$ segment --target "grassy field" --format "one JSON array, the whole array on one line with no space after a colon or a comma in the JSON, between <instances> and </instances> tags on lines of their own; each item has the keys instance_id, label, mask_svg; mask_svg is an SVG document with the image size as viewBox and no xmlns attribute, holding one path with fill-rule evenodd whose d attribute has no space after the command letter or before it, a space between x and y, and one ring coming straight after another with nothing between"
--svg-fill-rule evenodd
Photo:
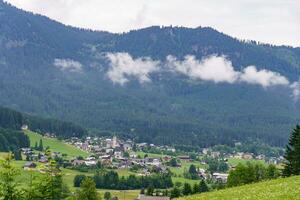
<instances>
[{"instance_id":1,"label":"grassy field","mask_svg":"<svg viewBox=\"0 0 300 200\"><path fill-rule=\"evenodd\" d=\"M25 133L30 139L30 146L33 147L37 141L38 145L41 138L43 142L43 146L45 147L49 146L51 151L56 151L67 154L69 158L70 157L82 156L84 157L88 156L88 153L77 148L71 145L66 144L63 142L55 138L47 138L42 136L42 135L29 131L25 131Z\"/></svg>"},{"instance_id":2,"label":"grassy field","mask_svg":"<svg viewBox=\"0 0 300 200\"><path fill-rule=\"evenodd\" d=\"M161 158L165 155L161 154L160 154L146 153L141 151L137 151L139 152L136 152L137 156L141 156L139 157L144 158L144 157L146 154L149 156L147 157L156 158Z\"/></svg>"},{"instance_id":3,"label":"grassy field","mask_svg":"<svg viewBox=\"0 0 300 200\"><path fill-rule=\"evenodd\" d=\"M300 187L299 189L300 181L300 176L295 176L295 177L276 179L277 180L268 181L237 187L211 192L206 193L198 195L194 195L180 198L180 200L233 200L231 199L238 200L293 200L300 200Z\"/></svg>"},{"instance_id":4,"label":"grassy field","mask_svg":"<svg viewBox=\"0 0 300 200\"><path fill-rule=\"evenodd\" d=\"M122 191L114 190L98 190L99 194L103 197L101 198L104 199L103 196L104 198L104 193L107 191L111 193L112 197L117 196L119 200L135 200L140 192L140 190L126 190Z\"/></svg>"},{"instance_id":5,"label":"grassy field","mask_svg":"<svg viewBox=\"0 0 300 200\"><path fill-rule=\"evenodd\" d=\"M252 162L257 163L266 164L265 161L261 160L254 160L256 159L249 160L243 159L233 158L229 158L228 160L228 164L232 166L235 166L240 163L242 164L246 164L248 162Z\"/></svg>"}]
</instances>

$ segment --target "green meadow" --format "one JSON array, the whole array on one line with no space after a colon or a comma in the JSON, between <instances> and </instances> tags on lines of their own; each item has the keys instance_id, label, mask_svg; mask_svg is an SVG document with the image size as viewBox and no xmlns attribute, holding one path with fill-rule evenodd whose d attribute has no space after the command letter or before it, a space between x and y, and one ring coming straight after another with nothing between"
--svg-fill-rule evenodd
<instances>
[{"instance_id":1,"label":"green meadow","mask_svg":"<svg viewBox=\"0 0 300 200\"><path fill-rule=\"evenodd\" d=\"M72 157L81 156L85 157L89 155L88 153L73 146L65 143L55 138L51 138L43 137L42 135L29 131L25 131L25 134L28 135L28 136L30 140L30 146L33 147L34 147L36 142L39 144L40 139L42 139L43 144L44 148L48 146L50 147L50 150L60 152L63 154L67 154L69 156L67 157Z\"/></svg>"},{"instance_id":2,"label":"green meadow","mask_svg":"<svg viewBox=\"0 0 300 200\"><path fill-rule=\"evenodd\" d=\"M225 189L222 190L195 195L179 198L179 200L293 200L300 200L300 176L295 176L288 178L281 178L274 180L268 181L252 184L236 187Z\"/></svg>"}]
</instances>

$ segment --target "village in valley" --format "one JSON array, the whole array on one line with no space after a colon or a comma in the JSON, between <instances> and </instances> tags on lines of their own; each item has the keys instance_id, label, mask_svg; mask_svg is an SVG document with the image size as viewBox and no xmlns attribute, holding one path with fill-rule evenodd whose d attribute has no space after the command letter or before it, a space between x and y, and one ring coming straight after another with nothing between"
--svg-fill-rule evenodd
<instances>
[{"instance_id":1,"label":"village in valley","mask_svg":"<svg viewBox=\"0 0 300 200\"><path fill-rule=\"evenodd\" d=\"M247 152L242 152L226 153L219 151L215 151L211 148L204 148L198 152L186 152L180 151L170 146L161 146L153 144L143 143L137 143L130 139L122 140L116 136L110 137L94 137L88 136L84 138L73 137L62 142L88 153L86 157L80 156L71 157L66 154L57 151L46 146L42 147L43 139L40 140L38 145L36 141L35 147L27 148L22 148L22 153L26 158L27 162L23 165L24 170L36 170L43 172L44 168L37 168L38 164L47 164L49 161L49 156L61 164L62 167L74 170L78 170L78 173L95 169L99 167L112 170L126 170L139 176L147 176L158 173L163 174L171 173L173 177L181 177L185 179L202 180L208 180L222 184L226 184L229 170L234 169L237 163L251 161L279 165L283 160L283 156L275 157L268 157L262 154L258 155ZM42 138L56 138L56 134L45 133ZM196 168L196 174L189 174L192 166ZM21 128L26 131L27 126ZM240 142L235 145L242 145Z\"/></svg>"}]
</instances>

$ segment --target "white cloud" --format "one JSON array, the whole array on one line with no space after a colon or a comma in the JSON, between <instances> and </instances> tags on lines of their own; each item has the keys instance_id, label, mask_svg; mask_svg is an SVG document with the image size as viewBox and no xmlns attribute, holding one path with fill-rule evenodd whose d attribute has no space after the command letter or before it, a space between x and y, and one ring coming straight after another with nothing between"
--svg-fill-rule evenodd
<instances>
[{"instance_id":1,"label":"white cloud","mask_svg":"<svg viewBox=\"0 0 300 200\"><path fill-rule=\"evenodd\" d=\"M206 81L212 81L216 83L224 82L231 83L236 82L239 76L239 72L235 71L230 61L225 58L226 57L220 56L222 57L212 56L208 57L200 61L193 56L187 55L183 61L178 61L175 57L171 56L167 56L167 65L173 70L180 73L184 74L193 79L198 79Z\"/></svg>"},{"instance_id":2,"label":"white cloud","mask_svg":"<svg viewBox=\"0 0 300 200\"><path fill-rule=\"evenodd\" d=\"M292 90L292 98L296 101L299 99L300 95L300 80L297 82L293 82L290 86L290 87Z\"/></svg>"},{"instance_id":3,"label":"white cloud","mask_svg":"<svg viewBox=\"0 0 300 200\"><path fill-rule=\"evenodd\" d=\"M114 83L116 83L122 85L129 81L128 77L133 77L139 80L140 83L150 82L149 74L151 74L151 73L159 70L159 61L155 61L148 57L144 57L135 59L131 57L132 56L127 53L109 53L105 56L109 59L110 63L110 68L108 72L107 73L108 78Z\"/></svg>"},{"instance_id":4,"label":"white cloud","mask_svg":"<svg viewBox=\"0 0 300 200\"><path fill-rule=\"evenodd\" d=\"M183 60L180 60L175 57L170 55L166 57L166 62L155 61L148 57L143 57L134 59L129 53L107 53L106 56L110 63L110 67L107 73L108 78L114 83L122 85L128 82L130 77L138 79L140 83L150 82L151 80L149 76L151 73L160 71L164 67L174 73L179 73L195 80L210 81L216 83L223 83L234 84L243 83L257 85L266 88L276 86L284 86L292 90L292 96L294 100L298 100L300 96L300 81L292 83L284 76L277 72L264 69L259 70L254 66L249 66L240 71L235 70L230 60L229 60L224 56L217 56L213 55L198 61L193 55L186 55Z\"/></svg>"},{"instance_id":5,"label":"white cloud","mask_svg":"<svg viewBox=\"0 0 300 200\"><path fill-rule=\"evenodd\" d=\"M249 66L241 71L236 71L232 65L231 61L224 56L210 56L200 61L195 58L195 56L188 55L181 61L177 60L174 56L167 56L167 65L170 69L174 71L185 75L193 79L197 79L207 81L211 81L217 83L223 82L232 84L242 82L249 84L254 84L259 85L265 88L273 86L283 85L285 86L289 85L289 80L285 77L276 72L271 71L265 69L259 70L254 66Z\"/></svg>"},{"instance_id":6,"label":"white cloud","mask_svg":"<svg viewBox=\"0 0 300 200\"><path fill-rule=\"evenodd\" d=\"M53 63L55 67L56 67L63 71L78 72L82 72L82 64L80 62L72 60L73 59L54 59L54 63Z\"/></svg>"},{"instance_id":7,"label":"white cloud","mask_svg":"<svg viewBox=\"0 0 300 200\"><path fill-rule=\"evenodd\" d=\"M263 69L264 70L257 70L255 66L247 66L243 71L240 76L240 80L247 83L251 84L255 84L260 85L265 88L267 87L279 85L288 85L289 83L288 79L285 77L276 72L271 71Z\"/></svg>"}]
</instances>

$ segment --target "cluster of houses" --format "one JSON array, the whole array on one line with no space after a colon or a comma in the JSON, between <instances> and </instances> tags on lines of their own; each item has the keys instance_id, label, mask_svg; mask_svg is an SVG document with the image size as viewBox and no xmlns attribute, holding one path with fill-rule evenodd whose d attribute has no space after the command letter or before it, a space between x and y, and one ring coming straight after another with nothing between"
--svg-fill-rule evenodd
<instances>
[{"instance_id":1,"label":"cluster of houses","mask_svg":"<svg viewBox=\"0 0 300 200\"><path fill-rule=\"evenodd\" d=\"M266 157L266 156L262 154L258 155L254 155L253 153L243 152L237 152L230 154L222 154L221 152L217 151L212 151L208 148L204 148L202 151L203 156L204 155L208 155L213 158L218 158L222 156L223 157L226 159L231 158L249 160L254 160L252 159L258 160L262 160L269 164L273 164L277 165L283 162L284 161L284 157L283 156L275 157Z\"/></svg>"},{"instance_id":2,"label":"cluster of houses","mask_svg":"<svg viewBox=\"0 0 300 200\"><path fill-rule=\"evenodd\" d=\"M27 162L23 165L24 170L36 170L38 165L39 164L43 164L44 167L47 167L49 160L49 156L54 157L60 156L62 155L58 152L51 152L51 154L50 155L46 155L44 152L40 152L38 153L34 152L31 148L22 148L21 150L23 155L27 156L26 157ZM46 169L44 168L40 168L39 171L42 172Z\"/></svg>"},{"instance_id":3,"label":"cluster of houses","mask_svg":"<svg viewBox=\"0 0 300 200\"><path fill-rule=\"evenodd\" d=\"M72 145L78 148L89 152L92 156L85 158L77 158L72 160L71 163L74 166L83 166L91 167L95 166L99 163L107 168L120 169L130 169L134 167L138 168L139 175L147 175L151 174L151 171L166 173L168 168L162 163L165 161L171 159L170 157L162 158L157 158L145 157L143 158L139 156L132 150L134 145L137 146L134 148L142 148L148 144L144 143L135 144L130 140L123 141L118 139L117 137L109 138L88 137L83 141L80 139L73 137L67 142Z\"/></svg>"},{"instance_id":4,"label":"cluster of houses","mask_svg":"<svg viewBox=\"0 0 300 200\"><path fill-rule=\"evenodd\" d=\"M140 150L146 148L153 148L157 150L166 151L176 153L176 148L165 146L157 146L153 144L141 143L135 143L131 140L120 140L115 136L111 138L91 137L87 137L83 139L73 137L66 141L65 142L74 146L84 151L88 152L91 156L84 158L79 156L68 161L64 158L64 164L69 167L83 167L92 168L100 165L107 168L114 169L124 169L133 170L141 176L149 175L154 172L166 173L169 171L166 163L168 163L172 158L172 156L150 157L147 156L143 157L137 155L135 150ZM221 158L225 160L229 158L243 159L252 160L250 159L265 160L270 163L277 164L283 160L283 158L267 158L263 155L254 156L254 154L245 152L237 152L233 154L223 154L218 151L212 151L211 149L206 148L199 152L199 156L205 155L217 159ZM42 152L36 153L29 148L23 148L22 152L26 157L27 162L24 166L25 170L34 169L37 167L37 163L47 164L49 155L47 156ZM205 179L212 179L225 184L227 181L228 174L216 172L210 174L204 169L197 169L199 177ZM183 155L175 157L182 162L188 162L192 161L191 157L187 155ZM59 152L52 152L50 156L53 158L56 157L64 157ZM46 134L45 137L56 137L52 134ZM181 167L181 162L177 162L177 167ZM29 127L23 127L24 129Z\"/></svg>"}]
</instances>

